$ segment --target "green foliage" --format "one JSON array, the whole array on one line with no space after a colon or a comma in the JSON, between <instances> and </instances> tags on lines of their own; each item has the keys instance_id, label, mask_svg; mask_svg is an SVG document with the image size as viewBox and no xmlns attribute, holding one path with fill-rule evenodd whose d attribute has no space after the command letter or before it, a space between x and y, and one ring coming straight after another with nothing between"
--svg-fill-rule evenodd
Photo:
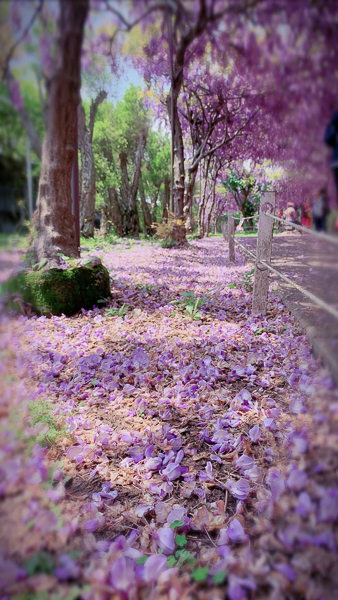
<instances>
[{"instance_id":1,"label":"green foliage","mask_svg":"<svg viewBox=\"0 0 338 600\"><path fill-rule=\"evenodd\" d=\"M167 561L167 567L170 568L175 566L176 562L177 562L175 557L172 555L170 556L168 556Z\"/></svg>"},{"instance_id":2,"label":"green foliage","mask_svg":"<svg viewBox=\"0 0 338 600\"><path fill-rule=\"evenodd\" d=\"M177 550L175 553L176 558L177 556L178 562L179 564L187 563L188 565L193 567L196 561L196 558L187 550L183 549L181 550Z\"/></svg>"},{"instance_id":3,"label":"green foliage","mask_svg":"<svg viewBox=\"0 0 338 600\"><path fill-rule=\"evenodd\" d=\"M253 291L253 278L255 271L254 267L253 269L243 275L242 280L242 285L247 293Z\"/></svg>"},{"instance_id":4,"label":"green foliage","mask_svg":"<svg viewBox=\"0 0 338 600\"><path fill-rule=\"evenodd\" d=\"M162 288L160 287L162 286L157 286L148 284L142 285L144 284L136 284L135 287L140 289L141 292L146 293L152 293L153 290L156 291Z\"/></svg>"},{"instance_id":5,"label":"green foliage","mask_svg":"<svg viewBox=\"0 0 338 600\"><path fill-rule=\"evenodd\" d=\"M128 308L124 303L119 309L114 307L107 308L105 311L105 316L109 317L113 317L117 316L123 318L123 320L128 310Z\"/></svg>"},{"instance_id":6,"label":"green foliage","mask_svg":"<svg viewBox=\"0 0 338 600\"><path fill-rule=\"evenodd\" d=\"M44 551L38 551L25 563L24 567L27 571L28 575L31 576L37 574L54 574L54 563L53 559L50 554Z\"/></svg>"},{"instance_id":7,"label":"green foliage","mask_svg":"<svg viewBox=\"0 0 338 600\"><path fill-rule=\"evenodd\" d=\"M194 293L190 291L181 293L182 298L181 300L173 301L172 300L171 304L177 304L185 307L185 311L191 316L193 320L198 320L203 317L203 312L199 310L202 306L210 300L210 298L204 295L200 297L195 297Z\"/></svg>"},{"instance_id":8,"label":"green foliage","mask_svg":"<svg viewBox=\"0 0 338 600\"><path fill-rule=\"evenodd\" d=\"M169 556L167 560L167 566L168 568L172 567L176 565L178 567L186 563L187 564L192 567L196 564L196 559L188 550L182 549L181 550L177 550L174 555ZM180 537L184 537L186 536L182 536Z\"/></svg>"},{"instance_id":9,"label":"green foliage","mask_svg":"<svg viewBox=\"0 0 338 600\"><path fill-rule=\"evenodd\" d=\"M206 581L209 571L209 567L205 566L206 567L198 568L194 569L192 573L192 578L193 578L195 582L202 582Z\"/></svg>"},{"instance_id":10,"label":"green foliage","mask_svg":"<svg viewBox=\"0 0 338 600\"><path fill-rule=\"evenodd\" d=\"M187 543L187 539L185 535L176 535L175 538L175 543L180 547L184 547Z\"/></svg>"},{"instance_id":11,"label":"green foliage","mask_svg":"<svg viewBox=\"0 0 338 600\"><path fill-rule=\"evenodd\" d=\"M113 233L108 233L104 238L100 237L86 238L81 236L80 240L80 244L82 248L86 248L90 251L94 251L101 250L108 251L110 248L110 246L118 244L119 240L118 236Z\"/></svg>"},{"instance_id":12,"label":"green foliage","mask_svg":"<svg viewBox=\"0 0 338 600\"><path fill-rule=\"evenodd\" d=\"M176 246L177 245L175 241L171 238L167 238L169 239L161 240L160 245L163 248L172 248Z\"/></svg>"},{"instance_id":13,"label":"green foliage","mask_svg":"<svg viewBox=\"0 0 338 600\"><path fill-rule=\"evenodd\" d=\"M17 161L22 164L22 176L24 184L25 170L26 144L26 133L19 116L15 109L11 104L7 87L4 83L0 83L0 144L2 157L9 157ZM20 78L20 91L23 98L24 106L28 111L35 128L42 140L44 135L44 126L37 82L32 79L22 79L22 74L18 72L18 78ZM36 182L40 171L40 162L32 150L32 174ZM20 173L17 173L17 179L20 179ZM8 99L8 103L2 99Z\"/></svg>"},{"instance_id":14,"label":"green foliage","mask_svg":"<svg viewBox=\"0 0 338 600\"><path fill-rule=\"evenodd\" d=\"M177 520L170 524L170 528L174 530L174 529L185 526L184 525L184 520Z\"/></svg>"},{"instance_id":15,"label":"green foliage","mask_svg":"<svg viewBox=\"0 0 338 600\"><path fill-rule=\"evenodd\" d=\"M23 234L11 233L12 234L4 233L0 233L0 250L9 250L15 248L26 249L29 243L27 234Z\"/></svg>"},{"instance_id":16,"label":"green foliage","mask_svg":"<svg viewBox=\"0 0 338 600\"><path fill-rule=\"evenodd\" d=\"M225 582L227 578L227 574L225 572L219 571L212 576L212 580L215 585L221 585Z\"/></svg>"},{"instance_id":17,"label":"green foliage","mask_svg":"<svg viewBox=\"0 0 338 600\"><path fill-rule=\"evenodd\" d=\"M257 211L259 205L262 192L268 190L268 185L265 183L259 183L253 173L249 173L245 175L241 175L232 168L226 179L221 183L225 191L230 193L236 202L238 208L245 217L254 215Z\"/></svg>"},{"instance_id":18,"label":"green foliage","mask_svg":"<svg viewBox=\"0 0 338 600\"><path fill-rule=\"evenodd\" d=\"M148 558L148 556L142 556L137 560L137 564L144 565Z\"/></svg>"},{"instance_id":19,"label":"green foliage","mask_svg":"<svg viewBox=\"0 0 338 600\"><path fill-rule=\"evenodd\" d=\"M29 446L30 447L36 443L43 447L50 447L57 443L66 433L65 426L59 427L55 420L55 417L51 407L47 401L42 399L29 403L30 424L32 428L36 427L38 424L42 428L42 432L30 437ZM41 426L45 424L45 429Z\"/></svg>"},{"instance_id":20,"label":"green foliage","mask_svg":"<svg viewBox=\"0 0 338 600\"><path fill-rule=\"evenodd\" d=\"M104 202L105 190L114 187L119 188L122 180L119 158L120 153L124 151L127 155L129 176L132 172L134 160L141 131L149 127L149 115L144 105L141 88L131 85L127 90L122 100L115 105L110 102L104 102L99 106L96 119L93 140L93 146L96 174L97 208L101 207Z\"/></svg>"}]
</instances>

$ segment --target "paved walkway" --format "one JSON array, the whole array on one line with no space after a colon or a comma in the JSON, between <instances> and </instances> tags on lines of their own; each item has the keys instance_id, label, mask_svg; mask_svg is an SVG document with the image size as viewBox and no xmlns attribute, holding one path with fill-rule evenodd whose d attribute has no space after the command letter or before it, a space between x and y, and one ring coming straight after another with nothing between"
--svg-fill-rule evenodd
<instances>
[{"instance_id":1,"label":"paved walkway","mask_svg":"<svg viewBox=\"0 0 338 600\"><path fill-rule=\"evenodd\" d=\"M306 289L338 310L338 246L306 234L297 233L278 234L274 236L272 258L272 265ZM278 291L283 301L291 311L306 331L314 353L330 368L333 378L338 386L338 320L319 307L298 291L275 276L271 274L271 281L278 282ZM256 253L256 238L241 238L240 242L253 252Z\"/></svg>"}]
</instances>

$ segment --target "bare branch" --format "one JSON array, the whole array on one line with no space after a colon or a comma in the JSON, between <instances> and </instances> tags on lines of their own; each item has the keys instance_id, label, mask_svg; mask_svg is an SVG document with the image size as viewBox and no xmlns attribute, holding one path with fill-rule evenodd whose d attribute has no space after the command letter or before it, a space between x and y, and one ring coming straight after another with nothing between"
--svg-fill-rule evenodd
<instances>
[{"instance_id":1,"label":"bare branch","mask_svg":"<svg viewBox=\"0 0 338 600\"><path fill-rule=\"evenodd\" d=\"M215 153L218 149L225 145L229 143L239 135L256 115L260 110L260 108L258 108L250 117L244 125L236 131L233 135L228 138L225 137L218 145L212 148L206 153L200 158L204 158L211 154Z\"/></svg>"},{"instance_id":2,"label":"bare branch","mask_svg":"<svg viewBox=\"0 0 338 600\"><path fill-rule=\"evenodd\" d=\"M39 3L30 20L19 39L13 44L5 60L5 66L3 70L2 79L6 78L6 73L8 69L8 65L16 49L22 42L26 36L33 24L37 16L40 12L42 8L44 0L39 0Z\"/></svg>"}]
</instances>

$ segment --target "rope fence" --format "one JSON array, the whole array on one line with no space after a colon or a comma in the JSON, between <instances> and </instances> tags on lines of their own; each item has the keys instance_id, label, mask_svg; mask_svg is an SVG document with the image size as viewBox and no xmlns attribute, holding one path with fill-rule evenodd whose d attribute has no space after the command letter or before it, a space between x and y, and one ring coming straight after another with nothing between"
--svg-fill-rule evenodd
<instances>
[{"instance_id":1,"label":"rope fence","mask_svg":"<svg viewBox=\"0 0 338 600\"><path fill-rule=\"evenodd\" d=\"M287 221L268 212L267 211L266 215L274 220L285 224L288 226L304 232L319 238L330 242L338 245L338 238L328 234L312 230L292 222Z\"/></svg>"},{"instance_id":2,"label":"rope fence","mask_svg":"<svg viewBox=\"0 0 338 600\"><path fill-rule=\"evenodd\" d=\"M323 300L301 286L275 268L271 266L271 258L273 235L273 220L279 221L297 229L303 230L311 235L335 244L338 244L338 238L318 232L314 231L275 216L272 211L275 209L275 196L274 192L264 192L262 196L260 208L257 241L257 249L255 254L238 241L234 234L234 218L232 209L228 213L228 230L229 256L230 262L234 262L235 258L235 245L239 247L242 251L253 259L255 263L255 271L252 310L254 314L266 314L269 283L269 272L273 273L292 287L295 288L321 308L338 320L338 311ZM269 208L269 212L263 210L267 205Z\"/></svg>"},{"instance_id":3,"label":"rope fence","mask_svg":"<svg viewBox=\"0 0 338 600\"><path fill-rule=\"evenodd\" d=\"M310 292L294 282L288 277L283 274L279 271L274 268L264 260L259 261L268 269L275 274L306 296L337 319L338 319L338 311L333 308L328 304ZM235 239L235 244L241 247L243 251L256 261L256 256L249 250ZM256 266L259 268L259 265Z\"/></svg>"}]
</instances>

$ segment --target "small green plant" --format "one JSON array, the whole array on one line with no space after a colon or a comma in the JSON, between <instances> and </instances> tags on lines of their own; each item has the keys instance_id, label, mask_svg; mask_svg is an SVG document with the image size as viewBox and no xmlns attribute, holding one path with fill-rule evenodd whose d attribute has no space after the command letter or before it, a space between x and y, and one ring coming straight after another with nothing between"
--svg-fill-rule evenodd
<instances>
[{"instance_id":1,"label":"small green plant","mask_svg":"<svg viewBox=\"0 0 338 600\"><path fill-rule=\"evenodd\" d=\"M175 566L179 567L185 563L192 567L194 566L196 562L196 558L187 550L183 549L179 550L177 550L174 555L168 556L167 563L168 568Z\"/></svg>"},{"instance_id":2,"label":"small green plant","mask_svg":"<svg viewBox=\"0 0 338 600\"><path fill-rule=\"evenodd\" d=\"M254 331L254 335L261 335L261 334L266 332L267 333L274 333L275 331L275 329L271 327L259 327Z\"/></svg>"},{"instance_id":3,"label":"small green plant","mask_svg":"<svg viewBox=\"0 0 338 600\"><path fill-rule=\"evenodd\" d=\"M55 420L52 410L47 401L41 399L30 403L29 407L30 419L30 424L32 428L36 430L36 434L31 436L29 446L31 446L37 443L41 446L46 446L51 447L61 438L66 434L65 426L59 427Z\"/></svg>"},{"instance_id":4,"label":"small green plant","mask_svg":"<svg viewBox=\"0 0 338 600\"><path fill-rule=\"evenodd\" d=\"M175 241L171 238L169 238L160 241L160 246L163 248L172 248L176 246L177 245Z\"/></svg>"},{"instance_id":5,"label":"small green plant","mask_svg":"<svg viewBox=\"0 0 338 600\"><path fill-rule=\"evenodd\" d=\"M178 564L180 564L187 563L188 565L193 567L196 561L196 558L186 549L176 550L175 556L176 556L178 560Z\"/></svg>"},{"instance_id":6,"label":"small green plant","mask_svg":"<svg viewBox=\"0 0 338 600\"><path fill-rule=\"evenodd\" d=\"M190 291L181 293L182 298L180 300L172 301L171 304L176 304L180 306L184 306L187 313L191 316L193 320L198 320L204 316L202 311L199 310L202 306L210 300L210 298L204 295L200 297L195 297L194 293Z\"/></svg>"},{"instance_id":7,"label":"small green plant","mask_svg":"<svg viewBox=\"0 0 338 600\"><path fill-rule=\"evenodd\" d=\"M194 569L192 573L192 578L193 578L195 582L202 582L206 581L209 571L209 567L205 566L206 567L198 568Z\"/></svg>"},{"instance_id":8,"label":"small green plant","mask_svg":"<svg viewBox=\"0 0 338 600\"><path fill-rule=\"evenodd\" d=\"M170 524L170 528L174 530L175 529L181 527L183 527L185 522L183 521L185 520L177 520Z\"/></svg>"},{"instance_id":9,"label":"small green plant","mask_svg":"<svg viewBox=\"0 0 338 600\"><path fill-rule=\"evenodd\" d=\"M185 535L176 535L175 538L175 542L177 545L178 546L182 548L187 544L187 539Z\"/></svg>"},{"instance_id":10,"label":"small green plant","mask_svg":"<svg viewBox=\"0 0 338 600\"><path fill-rule=\"evenodd\" d=\"M227 578L227 574L225 572L221 571L219 571L212 576L212 580L215 585L221 585L225 582Z\"/></svg>"},{"instance_id":11,"label":"small green plant","mask_svg":"<svg viewBox=\"0 0 338 600\"><path fill-rule=\"evenodd\" d=\"M193 233L187 235L187 238L192 241L197 240L195 239L200 239L200 235L199 235L198 231L194 231Z\"/></svg>"},{"instance_id":12,"label":"small green plant","mask_svg":"<svg viewBox=\"0 0 338 600\"><path fill-rule=\"evenodd\" d=\"M75 262L76 260L77 259L66 256L62 253L58 253L58 255L61 259L63 261L72 266L75 266Z\"/></svg>"},{"instance_id":13,"label":"small green plant","mask_svg":"<svg viewBox=\"0 0 338 600\"><path fill-rule=\"evenodd\" d=\"M54 562L50 554L44 551L38 551L26 562L24 566L29 576L37 574L54 574Z\"/></svg>"},{"instance_id":14,"label":"small green plant","mask_svg":"<svg viewBox=\"0 0 338 600\"><path fill-rule=\"evenodd\" d=\"M253 289L253 277L255 270L254 268L247 273L243 275L241 283L244 288L246 292L251 292Z\"/></svg>"},{"instance_id":15,"label":"small green plant","mask_svg":"<svg viewBox=\"0 0 338 600\"><path fill-rule=\"evenodd\" d=\"M106 309L105 312L105 316L108 317L113 317L117 316L123 318L123 320L128 310L128 308L124 303L119 309L115 307L111 307Z\"/></svg>"},{"instance_id":16,"label":"small green plant","mask_svg":"<svg viewBox=\"0 0 338 600\"><path fill-rule=\"evenodd\" d=\"M171 555L172 556L168 556L167 563L167 567L169 568L174 567L176 563L176 559L175 556Z\"/></svg>"},{"instance_id":17,"label":"small green plant","mask_svg":"<svg viewBox=\"0 0 338 600\"><path fill-rule=\"evenodd\" d=\"M152 293L152 291L156 291L162 288L160 287L162 286L157 286L148 284L142 285L144 284L136 284L135 287L139 289L140 289L141 292L146 293Z\"/></svg>"}]
</instances>

